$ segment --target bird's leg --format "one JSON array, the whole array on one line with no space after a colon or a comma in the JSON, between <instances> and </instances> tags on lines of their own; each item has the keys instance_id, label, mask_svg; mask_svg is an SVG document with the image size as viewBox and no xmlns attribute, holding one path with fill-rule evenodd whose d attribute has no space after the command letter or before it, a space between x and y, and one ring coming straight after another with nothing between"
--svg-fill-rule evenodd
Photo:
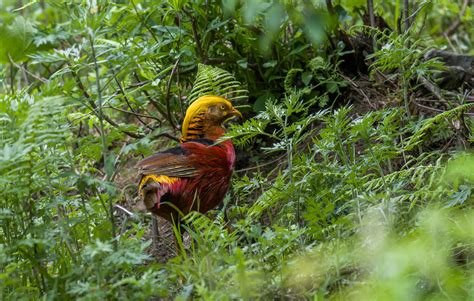
<instances>
[{"instance_id":1,"label":"bird's leg","mask_svg":"<svg viewBox=\"0 0 474 301\"><path fill-rule=\"evenodd\" d=\"M152 223L151 227L152 233L152 239L153 245L156 250L158 250L160 237L159 229L159 225L158 218L155 214L152 214Z\"/></svg>"}]
</instances>

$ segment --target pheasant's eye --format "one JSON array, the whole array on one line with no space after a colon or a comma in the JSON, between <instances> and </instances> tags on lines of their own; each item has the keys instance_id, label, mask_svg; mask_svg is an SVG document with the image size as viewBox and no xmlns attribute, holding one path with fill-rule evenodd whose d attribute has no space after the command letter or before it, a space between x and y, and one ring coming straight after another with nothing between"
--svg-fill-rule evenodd
<instances>
[{"instance_id":1,"label":"pheasant's eye","mask_svg":"<svg viewBox=\"0 0 474 301\"><path fill-rule=\"evenodd\" d=\"M225 105L222 104L220 107L221 110L225 110Z\"/></svg>"}]
</instances>

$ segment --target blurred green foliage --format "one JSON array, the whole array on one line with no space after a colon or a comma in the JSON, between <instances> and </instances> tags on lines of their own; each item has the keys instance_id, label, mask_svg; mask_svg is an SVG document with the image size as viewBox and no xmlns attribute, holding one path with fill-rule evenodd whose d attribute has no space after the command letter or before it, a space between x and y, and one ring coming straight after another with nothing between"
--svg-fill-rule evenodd
<instances>
[{"instance_id":1,"label":"blurred green foliage","mask_svg":"<svg viewBox=\"0 0 474 301\"><path fill-rule=\"evenodd\" d=\"M450 96L448 109L431 115L410 114L410 96L416 95L420 77L429 79L443 67L438 60L422 60L429 46L473 54L472 7L451 1L411 1L411 28L399 33L403 1L375 1L375 13L386 21L392 32L366 28L366 1L334 1L331 12L326 1L180 1L39 1L0 1L0 300L75 299L79 300L116 299L147 300L158 298L226 300L239 299L469 300L473 298L474 216L473 203L474 159L468 147L472 140L473 119L464 115L473 105L463 97ZM209 92L227 94L248 117L243 124L230 126L227 136L233 139L241 160L223 209L218 209L206 216L192 213L186 217L191 244L177 241L182 253L164 263L150 253L149 228L150 216L121 210L132 209L136 192L134 161L175 143L164 137L177 136L186 107L196 96ZM366 88L352 90L355 78L342 72L344 66L357 64L347 59L343 33L363 36L367 32L373 33L376 49L365 61L369 68ZM463 10L458 29L446 39L444 33ZM380 74L384 73L385 94L369 94L369 90L381 86ZM347 103L356 92L364 96L362 102Z\"/></svg>"}]
</instances>

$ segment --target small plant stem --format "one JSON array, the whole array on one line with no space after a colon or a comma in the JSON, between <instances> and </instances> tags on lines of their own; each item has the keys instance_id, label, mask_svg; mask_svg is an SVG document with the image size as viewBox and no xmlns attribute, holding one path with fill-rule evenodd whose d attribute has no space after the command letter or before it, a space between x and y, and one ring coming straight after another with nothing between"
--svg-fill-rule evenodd
<instances>
[{"instance_id":1,"label":"small plant stem","mask_svg":"<svg viewBox=\"0 0 474 301\"><path fill-rule=\"evenodd\" d=\"M404 22L404 32L408 31L408 30L410 26L409 9L409 0L404 0L403 14Z\"/></svg>"},{"instance_id":2,"label":"small plant stem","mask_svg":"<svg viewBox=\"0 0 474 301\"><path fill-rule=\"evenodd\" d=\"M15 93L14 82L14 72L13 65L14 64L10 63L10 82L11 94L13 95Z\"/></svg>"},{"instance_id":3,"label":"small plant stem","mask_svg":"<svg viewBox=\"0 0 474 301\"><path fill-rule=\"evenodd\" d=\"M286 149L287 154L287 158L288 166L290 181L291 188L294 189L293 184L294 184L293 171L293 151L294 147L293 142L294 144L293 137L289 138L286 130L288 127L288 120L289 114L285 114L285 117L283 121L283 130L285 142L287 145L287 151ZM299 226L300 222L300 199L296 197L297 208L296 217L296 221Z\"/></svg>"},{"instance_id":4,"label":"small plant stem","mask_svg":"<svg viewBox=\"0 0 474 301\"><path fill-rule=\"evenodd\" d=\"M190 18L193 36L196 44L196 50L197 54L201 61L201 63L207 64L208 62L208 58L206 54L203 50L201 39L199 34L199 30L197 26L196 18L189 12L187 10L183 10L186 15Z\"/></svg>"},{"instance_id":5,"label":"small plant stem","mask_svg":"<svg viewBox=\"0 0 474 301\"><path fill-rule=\"evenodd\" d=\"M382 168L380 161L375 155L373 152L371 147L368 147L369 152L372 157L376 163L379 172L381 177L384 189L388 194L388 196L383 198L383 209L382 211L385 217L390 216L389 214L388 207L388 202L391 198L391 192L385 180L385 175ZM370 141L367 137L367 145L370 145Z\"/></svg>"},{"instance_id":6,"label":"small plant stem","mask_svg":"<svg viewBox=\"0 0 474 301\"><path fill-rule=\"evenodd\" d=\"M166 105L167 115L168 121L173 129L176 129L177 127L174 122L171 112L170 99L171 84L172 82L173 76L177 71L180 59L179 56L175 63L171 72L169 80L167 84L167 87L165 99Z\"/></svg>"},{"instance_id":7,"label":"small plant stem","mask_svg":"<svg viewBox=\"0 0 474 301\"><path fill-rule=\"evenodd\" d=\"M138 10L134 1L135 0L132 0L131 3L140 22L148 31L151 35L153 39L154 39L156 43L159 43L159 40L155 33L152 29L147 23L145 19L143 18L141 14Z\"/></svg>"},{"instance_id":8,"label":"small plant stem","mask_svg":"<svg viewBox=\"0 0 474 301\"><path fill-rule=\"evenodd\" d=\"M105 171L106 175L106 181L110 180L111 175L106 167L107 161L107 146L105 137L102 104L103 106L102 99L100 82L100 78L99 67L97 61L96 54L94 46L94 39L91 31L88 36L92 52L92 57L94 62L94 66L96 78L96 85L98 101L98 111L100 132L102 145L102 150L104 166ZM116 239L116 233L113 207L112 198L108 198L109 211L109 215L111 226L111 233L114 249L117 250L118 246Z\"/></svg>"},{"instance_id":9,"label":"small plant stem","mask_svg":"<svg viewBox=\"0 0 474 301\"><path fill-rule=\"evenodd\" d=\"M410 117L411 115L409 107L408 90L408 80L406 76L405 75L405 68L403 64L400 64L400 71L402 78L402 87L403 99L406 112L407 116Z\"/></svg>"},{"instance_id":10,"label":"small plant stem","mask_svg":"<svg viewBox=\"0 0 474 301\"><path fill-rule=\"evenodd\" d=\"M370 25L373 28L375 28L375 22L374 7L373 0L367 0L367 5L369 13ZM377 51L376 50L376 41L374 36L372 34L372 42L373 52Z\"/></svg>"}]
</instances>

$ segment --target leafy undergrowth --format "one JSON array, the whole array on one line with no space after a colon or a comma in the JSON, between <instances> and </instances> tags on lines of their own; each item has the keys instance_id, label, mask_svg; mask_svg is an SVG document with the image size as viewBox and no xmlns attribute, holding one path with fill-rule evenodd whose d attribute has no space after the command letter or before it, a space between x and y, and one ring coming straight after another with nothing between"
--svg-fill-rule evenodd
<instances>
[{"instance_id":1,"label":"leafy undergrowth","mask_svg":"<svg viewBox=\"0 0 474 301\"><path fill-rule=\"evenodd\" d=\"M472 10L443 0L436 4L414 2L410 26L402 27L399 4L376 3L377 28L369 28L357 5L344 0L333 8L305 3L251 1L207 2L205 10L200 1L110 3L106 1L60 4L55 1L41 1L15 7L17 1L1 1L0 56L0 299L151 300L162 298L220 300L245 299L432 300L474 299L474 156L469 149L473 141L472 82L468 71L428 55L428 45L449 46L462 52L472 50ZM133 166L141 157L172 145L188 102L202 93L225 94L247 116L243 123L229 125L226 137L236 144L238 159L231 189L222 207L203 215L194 212L185 217L187 234L175 244L168 229L158 247L151 244L150 215L136 211L136 171ZM441 27L457 17L461 22L447 32Z\"/></svg>"}]
</instances>

